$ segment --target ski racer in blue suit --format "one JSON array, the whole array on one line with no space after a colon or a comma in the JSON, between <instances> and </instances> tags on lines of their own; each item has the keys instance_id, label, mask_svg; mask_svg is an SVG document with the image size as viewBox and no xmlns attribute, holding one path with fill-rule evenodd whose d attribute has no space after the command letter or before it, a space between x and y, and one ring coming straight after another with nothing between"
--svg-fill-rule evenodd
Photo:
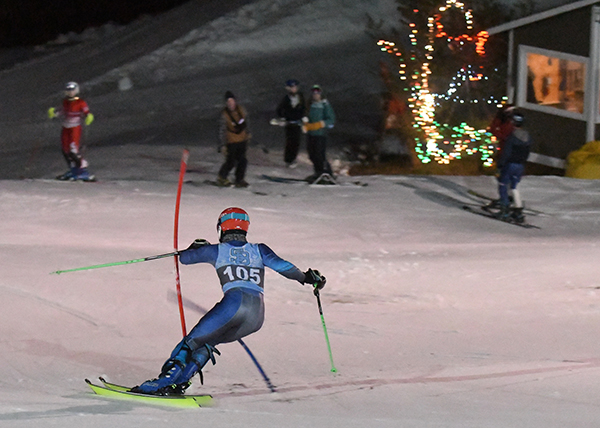
<instances>
[{"instance_id":1,"label":"ski racer in blue suit","mask_svg":"<svg viewBox=\"0 0 600 428\"><path fill-rule=\"evenodd\" d=\"M170 357L164 364L158 377L133 388L132 392L157 395L181 395L191 384L190 379L199 372L202 380L202 368L210 361L215 364L215 355L221 355L215 346L219 344L233 342L259 330L264 322L264 267L269 267L289 279L296 280L302 284L308 283L315 286L315 293L324 287L326 280L317 270L309 269L304 273L294 265L276 255L267 245L250 243L246 239L249 222L249 215L240 208L232 207L223 211L219 217L217 226L220 236L220 243L212 245L204 240L196 240L188 249L179 252L179 259L183 264L210 263L215 267L224 293L222 300L203 316L196 325L173 350Z\"/></svg>"}]
</instances>

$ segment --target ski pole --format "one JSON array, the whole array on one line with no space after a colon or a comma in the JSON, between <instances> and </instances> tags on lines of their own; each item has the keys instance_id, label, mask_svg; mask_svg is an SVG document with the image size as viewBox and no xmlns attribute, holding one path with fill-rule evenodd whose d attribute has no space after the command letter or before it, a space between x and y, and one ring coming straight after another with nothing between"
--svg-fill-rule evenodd
<instances>
[{"instance_id":1,"label":"ski pole","mask_svg":"<svg viewBox=\"0 0 600 428\"><path fill-rule=\"evenodd\" d=\"M184 148L181 161L175 210L174 223L174 250L175 252L174 259L176 278L176 288L178 299L179 311L183 337L187 335L186 325L183 305L180 280L179 262L177 250L178 246L178 236L179 214L182 189L184 176L187 168L187 164L189 156L189 151Z\"/></svg>"},{"instance_id":2,"label":"ski pole","mask_svg":"<svg viewBox=\"0 0 600 428\"><path fill-rule=\"evenodd\" d=\"M324 331L325 338L327 345L331 366L331 372L333 373L338 372L334 365L333 357L329 339L326 326L321 303L319 290L315 284L314 293L317 299L318 307L323 327Z\"/></svg>"},{"instance_id":3,"label":"ski pole","mask_svg":"<svg viewBox=\"0 0 600 428\"><path fill-rule=\"evenodd\" d=\"M124 261L108 263L89 266L70 269L62 270L58 270L50 273L53 274L58 274L77 271L88 270L113 266L130 264L160 259L173 256L179 253L176 252L167 253L159 255L155 255L142 258Z\"/></svg>"},{"instance_id":4,"label":"ski pole","mask_svg":"<svg viewBox=\"0 0 600 428\"><path fill-rule=\"evenodd\" d=\"M254 355L242 339L237 339L238 343L242 346L249 356L257 368L271 392L277 392L276 387L272 383L268 376L266 374L263 369Z\"/></svg>"}]
</instances>

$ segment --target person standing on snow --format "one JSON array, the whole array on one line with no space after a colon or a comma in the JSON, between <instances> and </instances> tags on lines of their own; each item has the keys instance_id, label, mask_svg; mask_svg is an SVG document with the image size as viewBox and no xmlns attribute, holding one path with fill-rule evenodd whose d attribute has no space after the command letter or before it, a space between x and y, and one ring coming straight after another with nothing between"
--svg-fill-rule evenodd
<instances>
[{"instance_id":1,"label":"person standing on snow","mask_svg":"<svg viewBox=\"0 0 600 428\"><path fill-rule=\"evenodd\" d=\"M520 223L524 222L523 206L520 194L517 187L524 172L526 162L529 156L532 144L532 140L529 132L522 128L524 117L521 113L515 113L511 116L514 129L504 142L504 146L500 153L498 161L498 167L500 170L500 175L498 179L499 203L500 210L497 215L500 219L509 220L511 216L515 221ZM510 185L514 206L512 214L509 207L510 203L508 189Z\"/></svg>"},{"instance_id":2,"label":"person standing on snow","mask_svg":"<svg viewBox=\"0 0 600 428\"><path fill-rule=\"evenodd\" d=\"M58 117L62 118L62 129L61 138L63 155L69 167L69 171L57 177L60 180L74 180L93 181L94 177L89 172L87 168L88 164L80 153L80 142L82 127L82 120L85 121L86 126L91 124L94 118L86 102L78 96L80 91L79 85L75 82L68 82L65 87L65 97L60 108L51 107L48 111L48 117L51 119Z\"/></svg>"},{"instance_id":3,"label":"person standing on snow","mask_svg":"<svg viewBox=\"0 0 600 428\"><path fill-rule=\"evenodd\" d=\"M265 244L248 243L246 236L250 222L247 212L240 208L232 207L224 210L218 218L217 227L220 244L211 244L205 240L197 239L189 248L178 253L181 264L210 263L215 267L224 293L222 300L203 316L196 325L173 350L170 357L164 364L158 377L133 388L132 392L156 395L181 395L191 384L190 380L197 372L203 380L201 369L210 361L215 364L215 355L221 355L215 346L219 344L233 342L259 330L264 322L264 277L265 265L287 278L305 284L313 284L315 294L324 287L326 280L318 271L310 269L304 273L291 263L280 258Z\"/></svg>"},{"instance_id":4,"label":"person standing on snow","mask_svg":"<svg viewBox=\"0 0 600 428\"><path fill-rule=\"evenodd\" d=\"M500 108L497 112L487 129L496 139L497 143L496 153L494 159L497 169L496 178L499 179L500 169L498 166L498 160L504 147L505 141L514 129L512 118L515 108L513 105L507 104ZM486 209L498 209L500 206L500 199L495 199L486 205Z\"/></svg>"},{"instance_id":5,"label":"person standing on snow","mask_svg":"<svg viewBox=\"0 0 600 428\"><path fill-rule=\"evenodd\" d=\"M312 183L324 174L332 175L332 169L326 157L327 129L333 128L335 121L335 115L330 103L326 99L322 98L322 88L318 85L313 85L311 92L311 99L308 111L308 116L303 119L304 124L302 128L307 134L307 150L315 172L305 180Z\"/></svg>"},{"instance_id":6,"label":"person standing on snow","mask_svg":"<svg viewBox=\"0 0 600 428\"><path fill-rule=\"evenodd\" d=\"M251 135L248 130L247 111L237 103L234 95L231 91L227 91L225 95L226 106L222 111L219 132L220 147L224 150L225 160L219 171L217 179L217 185L224 187L228 187L233 184L227 179L230 172L235 166L235 187L247 187L248 183L244 180L248 162L246 156L247 147Z\"/></svg>"},{"instance_id":7,"label":"person standing on snow","mask_svg":"<svg viewBox=\"0 0 600 428\"><path fill-rule=\"evenodd\" d=\"M296 158L298 154L302 132L301 128L302 124L302 119L306 112L306 103L303 95L299 90L299 82L293 78L285 82L285 86L287 93L278 105L276 113L285 123L285 137L284 160L287 167L293 168L297 166Z\"/></svg>"}]
</instances>

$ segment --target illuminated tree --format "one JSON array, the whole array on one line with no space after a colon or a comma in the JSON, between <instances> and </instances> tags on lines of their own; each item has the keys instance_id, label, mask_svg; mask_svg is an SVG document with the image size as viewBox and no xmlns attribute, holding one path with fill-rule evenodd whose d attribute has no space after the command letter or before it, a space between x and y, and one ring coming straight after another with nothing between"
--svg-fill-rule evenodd
<instances>
[{"instance_id":1,"label":"illuminated tree","mask_svg":"<svg viewBox=\"0 0 600 428\"><path fill-rule=\"evenodd\" d=\"M405 101L412 117L410 134L415 141L415 153L424 164L433 161L448 163L465 155L479 155L485 166L490 166L493 151L491 137L485 130L502 99L505 91L506 74L504 69L506 48L502 39L490 40L485 29L508 20L508 14L495 0L474 0L472 8L457 0L399 0L399 10L408 31L405 40L394 42L381 39L378 43L383 51L395 56L397 61L400 98Z\"/></svg>"}]
</instances>

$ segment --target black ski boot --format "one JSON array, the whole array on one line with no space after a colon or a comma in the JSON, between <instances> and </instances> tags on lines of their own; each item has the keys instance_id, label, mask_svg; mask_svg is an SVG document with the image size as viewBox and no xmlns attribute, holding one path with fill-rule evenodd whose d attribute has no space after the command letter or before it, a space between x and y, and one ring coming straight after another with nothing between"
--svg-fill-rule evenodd
<instances>
[{"instance_id":1,"label":"black ski boot","mask_svg":"<svg viewBox=\"0 0 600 428\"><path fill-rule=\"evenodd\" d=\"M506 221L510 221L511 215L511 213L509 207L504 205L500 205L500 209L495 215L499 220Z\"/></svg>"},{"instance_id":2,"label":"black ski boot","mask_svg":"<svg viewBox=\"0 0 600 428\"><path fill-rule=\"evenodd\" d=\"M523 208L521 207L519 208L514 208L512 211L511 216L514 222L520 224L524 223L525 221L525 217L523 213Z\"/></svg>"}]
</instances>

